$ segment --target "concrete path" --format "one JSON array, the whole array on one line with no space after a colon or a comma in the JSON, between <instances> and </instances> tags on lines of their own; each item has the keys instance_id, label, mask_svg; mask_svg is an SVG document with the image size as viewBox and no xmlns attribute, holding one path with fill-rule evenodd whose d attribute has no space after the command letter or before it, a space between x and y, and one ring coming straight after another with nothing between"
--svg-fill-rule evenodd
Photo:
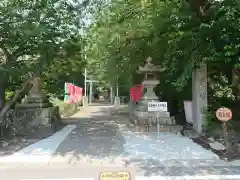
<instances>
[{"instance_id":1,"label":"concrete path","mask_svg":"<svg viewBox=\"0 0 240 180\"><path fill-rule=\"evenodd\" d=\"M76 129L73 130L67 138L63 141L55 152L56 157L65 157L66 162L75 164L80 162L100 164L107 164L112 165L116 164L117 166L127 164L131 165L138 164L149 166L151 161L153 167L155 165L161 166L167 162L174 163L181 163L186 161L201 160L215 160L219 158L216 155L210 151L206 150L194 143L191 139L173 134L167 133L158 133L154 132L150 133L140 133L133 130L129 130L127 124L128 119L120 116L118 117L111 115L110 106L104 106L100 107L96 107L89 117L81 120L76 125Z\"/></svg>"},{"instance_id":2,"label":"concrete path","mask_svg":"<svg viewBox=\"0 0 240 180\"><path fill-rule=\"evenodd\" d=\"M141 176L172 175L179 176L201 174L201 172L205 172L205 174L219 174L224 173L223 170L227 168L229 174L233 174L240 173L240 169L237 168L230 170L230 164L218 159L218 157L213 153L196 144L189 138L173 134L160 132L140 133L135 131L135 129L129 129L127 125L130 120L125 116L112 114L113 107L107 106L94 106L87 118L82 119L76 124L76 128L72 132L56 150L54 159L61 163L70 165L76 167L100 167L131 168L136 175ZM199 169L195 167L202 167Z\"/></svg>"},{"instance_id":3,"label":"concrete path","mask_svg":"<svg viewBox=\"0 0 240 180\"><path fill-rule=\"evenodd\" d=\"M130 172L133 179L138 180L181 180L185 179L191 180L196 179L201 180L205 179L206 180L221 179L226 180L230 179L235 180L239 180L240 178L239 172L239 168L231 168L231 173L225 168L218 167L212 168L208 168L200 167L194 172L190 173L190 171L187 173L171 174L169 169L167 174L167 170L162 170L163 174L159 175L145 176L135 172L131 168L126 169L120 168L93 168L83 167L81 168L58 168L28 169L10 170L0 171L1 175L1 179L16 180L84 180L88 179L95 180L99 180L99 174L103 171L115 171L124 170ZM180 171L185 172L184 168L169 168L172 172L176 171Z\"/></svg>"},{"instance_id":4,"label":"concrete path","mask_svg":"<svg viewBox=\"0 0 240 180\"><path fill-rule=\"evenodd\" d=\"M54 152L51 159L46 163L34 165L27 163L16 164L0 169L0 173L5 179L15 177L22 179L34 179L51 180L64 179L66 180L83 178L97 179L101 171L129 171L136 180L178 179L240 179L240 167L237 163L234 167L229 163L218 159L216 155L209 151L204 149L188 138L173 134L167 133L145 132L141 133L133 129L129 129L127 125L129 121L127 117L122 114L112 113L114 108L111 106L103 105L105 106L90 106L87 114L84 115L80 112L71 117L71 121L76 122L76 128L72 128L71 132L68 133L69 135L62 138L62 142L58 147L54 146Z\"/></svg>"},{"instance_id":5,"label":"concrete path","mask_svg":"<svg viewBox=\"0 0 240 180\"><path fill-rule=\"evenodd\" d=\"M0 157L0 163L4 163L14 162L12 163L21 162L19 163L26 162L28 163L33 162L44 162L48 163L52 156L58 147L63 141L71 132L72 130L76 128L76 125L68 125L63 128L63 129L51 136L45 139L39 141L11 155L5 156Z\"/></svg>"}]
</instances>

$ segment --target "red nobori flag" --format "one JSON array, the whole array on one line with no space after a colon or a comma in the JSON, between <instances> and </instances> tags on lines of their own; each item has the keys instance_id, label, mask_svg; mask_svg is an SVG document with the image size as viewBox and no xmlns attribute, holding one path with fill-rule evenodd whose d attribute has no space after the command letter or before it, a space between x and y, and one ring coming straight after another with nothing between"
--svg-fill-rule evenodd
<instances>
[{"instance_id":1,"label":"red nobori flag","mask_svg":"<svg viewBox=\"0 0 240 180\"><path fill-rule=\"evenodd\" d=\"M81 101L82 97L83 88L77 86L73 87L75 88L74 101L74 102L78 102Z\"/></svg>"},{"instance_id":2,"label":"red nobori flag","mask_svg":"<svg viewBox=\"0 0 240 180\"><path fill-rule=\"evenodd\" d=\"M130 89L130 94L131 100L135 102L139 102L141 99L143 95L143 91L144 87L141 83L141 85L137 85L131 88Z\"/></svg>"},{"instance_id":3,"label":"red nobori flag","mask_svg":"<svg viewBox=\"0 0 240 180\"><path fill-rule=\"evenodd\" d=\"M72 104L74 101L75 87L72 83L67 83L68 94L68 98L66 102L67 103Z\"/></svg>"},{"instance_id":4,"label":"red nobori flag","mask_svg":"<svg viewBox=\"0 0 240 180\"><path fill-rule=\"evenodd\" d=\"M69 104L76 103L80 101L81 101L82 97L82 93L83 89L80 87L73 85L75 84L69 83L65 83L65 102Z\"/></svg>"}]
</instances>

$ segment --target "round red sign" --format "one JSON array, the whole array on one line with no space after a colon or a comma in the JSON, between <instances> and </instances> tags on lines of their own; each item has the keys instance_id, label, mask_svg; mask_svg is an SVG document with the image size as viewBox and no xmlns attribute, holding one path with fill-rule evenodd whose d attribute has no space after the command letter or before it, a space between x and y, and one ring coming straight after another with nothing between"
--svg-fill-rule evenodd
<instances>
[{"instance_id":1,"label":"round red sign","mask_svg":"<svg viewBox=\"0 0 240 180\"><path fill-rule=\"evenodd\" d=\"M226 122L227 121L228 121L232 119L232 111L230 109L223 107L224 108L219 108L216 112L216 116L218 120Z\"/></svg>"}]
</instances>

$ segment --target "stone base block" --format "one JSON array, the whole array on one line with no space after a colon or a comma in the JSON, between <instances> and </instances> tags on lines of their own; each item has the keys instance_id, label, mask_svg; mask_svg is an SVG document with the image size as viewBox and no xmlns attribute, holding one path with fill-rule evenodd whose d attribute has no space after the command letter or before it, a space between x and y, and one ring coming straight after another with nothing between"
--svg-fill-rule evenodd
<instances>
[{"instance_id":1,"label":"stone base block","mask_svg":"<svg viewBox=\"0 0 240 180\"><path fill-rule=\"evenodd\" d=\"M88 106L88 96L83 96L83 105L84 107Z\"/></svg>"},{"instance_id":2,"label":"stone base block","mask_svg":"<svg viewBox=\"0 0 240 180\"><path fill-rule=\"evenodd\" d=\"M180 133L183 129L183 126L179 125L160 125L159 127L155 126L150 126L144 125L146 126L136 125L131 125L130 128L131 131L136 132L155 132L153 133L160 132L168 132L176 134Z\"/></svg>"},{"instance_id":3,"label":"stone base block","mask_svg":"<svg viewBox=\"0 0 240 180\"><path fill-rule=\"evenodd\" d=\"M166 132L177 133L182 131L183 127L184 126L178 125L162 125L159 127L159 131L162 132Z\"/></svg>"},{"instance_id":4,"label":"stone base block","mask_svg":"<svg viewBox=\"0 0 240 180\"><path fill-rule=\"evenodd\" d=\"M120 106L120 98L119 97L115 97L114 100L114 106Z\"/></svg>"},{"instance_id":5,"label":"stone base block","mask_svg":"<svg viewBox=\"0 0 240 180\"><path fill-rule=\"evenodd\" d=\"M131 120L134 124L145 125L155 125L159 124L168 125L173 125L175 124L175 120L173 119L171 119L170 114L169 112L145 112L135 111L133 114L132 118L131 116Z\"/></svg>"},{"instance_id":6,"label":"stone base block","mask_svg":"<svg viewBox=\"0 0 240 180\"><path fill-rule=\"evenodd\" d=\"M19 108L21 109L15 109L11 117L14 125L15 133L17 134L28 133L28 131L32 131L33 129L41 127L48 128L53 131L57 131L60 126L62 125L58 107L50 107L46 108L26 109Z\"/></svg>"}]
</instances>

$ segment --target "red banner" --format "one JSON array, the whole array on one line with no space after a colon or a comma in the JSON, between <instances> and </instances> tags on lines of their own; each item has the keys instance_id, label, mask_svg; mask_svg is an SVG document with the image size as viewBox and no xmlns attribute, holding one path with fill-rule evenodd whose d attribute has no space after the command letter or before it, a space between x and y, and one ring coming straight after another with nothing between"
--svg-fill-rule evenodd
<instances>
[{"instance_id":1,"label":"red banner","mask_svg":"<svg viewBox=\"0 0 240 180\"><path fill-rule=\"evenodd\" d=\"M74 97L74 102L76 103L81 101L82 99L82 95L83 89L79 87L75 86L74 85L75 90Z\"/></svg>"},{"instance_id":2,"label":"red banner","mask_svg":"<svg viewBox=\"0 0 240 180\"><path fill-rule=\"evenodd\" d=\"M142 85L137 85L131 88L130 89L130 94L131 100L135 102L139 102L141 99L143 95L144 86L141 84Z\"/></svg>"},{"instance_id":3,"label":"red banner","mask_svg":"<svg viewBox=\"0 0 240 180\"><path fill-rule=\"evenodd\" d=\"M83 89L79 87L74 85L71 83L66 83L67 89L68 94L65 102L70 104L79 102L80 100L81 102L82 96L82 91Z\"/></svg>"}]
</instances>

